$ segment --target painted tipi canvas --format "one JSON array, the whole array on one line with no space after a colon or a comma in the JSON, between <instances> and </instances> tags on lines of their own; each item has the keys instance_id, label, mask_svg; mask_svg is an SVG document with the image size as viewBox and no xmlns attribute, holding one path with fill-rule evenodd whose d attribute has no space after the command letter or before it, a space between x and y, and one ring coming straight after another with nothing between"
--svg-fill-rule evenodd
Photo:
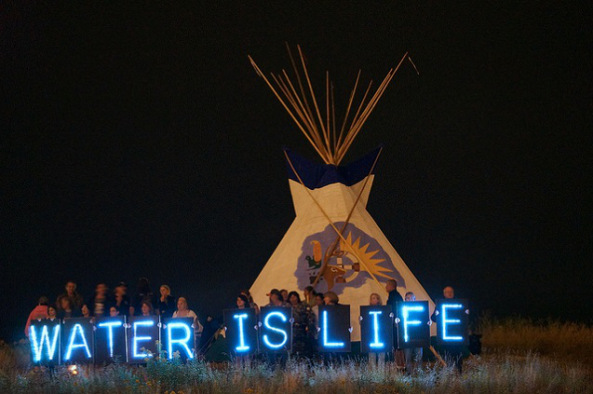
<instances>
[{"instance_id":1,"label":"painted tipi canvas","mask_svg":"<svg viewBox=\"0 0 593 394\"><path fill-rule=\"evenodd\" d=\"M418 300L430 300L429 296L365 208L374 177L371 167L380 151L376 150L360 160L345 167L313 164L291 152L286 153L303 182L302 184L289 166L289 184L296 214L296 218L251 287L251 293L258 305L268 304L267 294L274 288L300 291L312 284L317 292L333 291L338 295L341 304L349 304L351 308L352 341L360 340L358 319L360 306L369 304L370 293L378 293L386 302L385 280L394 279L398 282L398 290L402 295L409 291L414 292ZM342 231L343 239L338 236L335 228ZM329 251L329 256L323 267L324 258Z\"/></svg>"}]
</instances>

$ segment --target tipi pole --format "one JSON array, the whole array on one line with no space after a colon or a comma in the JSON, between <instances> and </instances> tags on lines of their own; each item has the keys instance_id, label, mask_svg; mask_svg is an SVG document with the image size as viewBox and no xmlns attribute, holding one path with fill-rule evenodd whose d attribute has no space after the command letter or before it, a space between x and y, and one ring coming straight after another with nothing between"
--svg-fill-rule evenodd
<instances>
[{"instance_id":1,"label":"tipi pole","mask_svg":"<svg viewBox=\"0 0 593 394\"><path fill-rule=\"evenodd\" d=\"M359 192L357 197L336 239L331 246L327 251L324 257L323 263L312 285L313 287L317 284L327 265L329 258L333 253L337 247L339 241L341 236L343 239L343 234L359 201L362 194L365 189L369 179L375 167L383 148L381 147L366 178L360 191Z\"/></svg>"},{"instance_id":2,"label":"tipi pole","mask_svg":"<svg viewBox=\"0 0 593 394\"><path fill-rule=\"evenodd\" d=\"M446 362L443 359L438 353L434 347L431 344L429 348L434 355L441 364L445 367L447 366Z\"/></svg>"},{"instance_id":3,"label":"tipi pole","mask_svg":"<svg viewBox=\"0 0 593 394\"><path fill-rule=\"evenodd\" d=\"M285 150L285 155L288 162L292 170L297 177L299 181L313 200L327 220L331 226L341 239L348 248L351 253L355 256L364 267L371 277L376 281L379 286L381 286L381 284L363 260L347 241L339 231L329 216L320 204L315 198L310 191L304 184L304 183L294 167L288 155Z\"/></svg>"},{"instance_id":4,"label":"tipi pole","mask_svg":"<svg viewBox=\"0 0 593 394\"><path fill-rule=\"evenodd\" d=\"M307 133L304 128L287 105L273 86L261 71L253 59L249 55L248 57L257 74L263 79L290 116L304 135L324 161L328 164L330 164L329 160L326 157L319 149L315 143L311 139Z\"/></svg>"}]
</instances>

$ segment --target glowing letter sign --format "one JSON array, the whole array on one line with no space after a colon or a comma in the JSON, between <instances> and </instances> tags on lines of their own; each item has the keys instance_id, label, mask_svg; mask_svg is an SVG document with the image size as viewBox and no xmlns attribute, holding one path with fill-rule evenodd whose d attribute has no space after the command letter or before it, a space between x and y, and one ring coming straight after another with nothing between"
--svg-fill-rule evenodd
<instances>
[{"instance_id":1,"label":"glowing letter sign","mask_svg":"<svg viewBox=\"0 0 593 394\"><path fill-rule=\"evenodd\" d=\"M126 361L125 321L125 316L118 316L116 317L111 317L97 318L95 336L95 363L102 364L115 361Z\"/></svg>"},{"instance_id":2,"label":"glowing letter sign","mask_svg":"<svg viewBox=\"0 0 593 394\"><path fill-rule=\"evenodd\" d=\"M137 317L131 321L131 330L132 334L131 339L131 352L130 362L144 362L145 358L153 357L157 350L156 345L156 341L160 340L159 318L156 316L151 317Z\"/></svg>"},{"instance_id":3,"label":"glowing letter sign","mask_svg":"<svg viewBox=\"0 0 593 394\"><path fill-rule=\"evenodd\" d=\"M319 306L320 326L321 331L320 336L320 350L327 352L349 352L351 347L350 338L350 305L337 305L333 306Z\"/></svg>"},{"instance_id":4,"label":"glowing letter sign","mask_svg":"<svg viewBox=\"0 0 593 394\"><path fill-rule=\"evenodd\" d=\"M444 344L467 345L469 340L468 333L468 309L466 300L458 299L445 299L437 301L437 329L439 344Z\"/></svg>"},{"instance_id":5,"label":"glowing letter sign","mask_svg":"<svg viewBox=\"0 0 593 394\"><path fill-rule=\"evenodd\" d=\"M71 319L65 319L63 323L63 338L62 345L66 347L62 349L63 362L87 362L92 361L92 355L91 350L93 347L93 327L89 318L75 318Z\"/></svg>"},{"instance_id":6,"label":"glowing letter sign","mask_svg":"<svg viewBox=\"0 0 593 394\"><path fill-rule=\"evenodd\" d=\"M58 346L60 330L60 325L58 321L41 320L33 322L32 323L29 329L29 335L33 356L33 361L37 363L55 362L59 363L59 357ZM49 333L49 327L51 327L51 337ZM41 331L40 337L38 335L39 331Z\"/></svg>"},{"instance_id":7,"label":"glowing letter sign","mask_svg":"<svg viewBox=\"0 0 593 394\"><path fill-rule=\"evenodd\" d=\"M239 344L234 348L238 352L245 352L249 350L250 346L246 345L245 342L245 337L244 333L245 331L243 321L248 317L247 313L237 313L233 315L233 319L237 319L238 323L239 339Z\"/></svg>"},{"instance_id":8,"label":"glowing letter sign","mask_svg":"<svg viewBox=\"0 0 593 394\"><path fill-rule=\"evenodd\" d=\"M368 313L373 316L373 338L374 338L373 342L369 344L370 347L374 349L384 349L385 347L385 343L379 341L379 326L378 315L380 315L384 313L381 311L372 311Z\"/></svg>"},{"instance_id":9,"label":"glowing letter sign","mask_svg":"<svg viewBox=\"0 0 593 394\"><path fill-rule=\"evenodd\" d=\"M261 309L261 343L264 351L270 352L281 351L290 351L292 343L292 324L291 320L292 314L292 308L274 307L265 307Z\"/></svg>"},{"instance_id":10,"label":"glowing letter sign","mask_svg":"<svg viewBox=\"0 0 593 394\"><path fill-rule=\"evenodd\" d=\"M113 333L113 328L116 327L120 327L122 326L122 322L116 321L112 322L106 322L98 324L98 327L107 327L108 331L108 343L109 355L112 359L113 357L114 353L114 349L113 342L114 344Z\"/></svg>"},{"instance_id":11,"label":"glowing letter sign","mask_svg":"<svg viewBox=\"0 0 593 394\"><path fill-rule=\"evenodd\" d=\"M391 351L393 344L393 322L391 306L360 306L360 313L361 337L361 350L363 353L374 352L379 353Z\"/></svg>"},{"instance_id":12,"label":"glowing letter sign","mask_svg":"<svg viewBox=\"0 0 593 394\"><path fill-rule=\"evenodd\" d=\"M396 321L398 332L398 346L401 348L407 348L424 347L430 345L430 323L428 301L415 301L411 302L397 302L397 317Z\"/></svg>"},{"instance_id":13,"label":"glowing letter sign","mask_svg":"<svg viewBox=\"0 0 593 394\"><path fill-rule=\"evenodd\" d=\"M193 318L176 318L174 319L167 319L165 322L167 349L167 356L169 360L174 359L174 351L180 351L181 357L186 358L193 359L194 357L192 348L194 347L194 329L192 326L193 322Z\"/></svg>"},{"instance_id":14,"label":"glowing letter sign","mask_svg":"<svg viewBox=\"0 0 593 394\"><path fill-rule=\"evenodd\" d=\"M238 354L249 354L257 351L257 341L256 320L255 311L252 307L245 309L239 309L225 310L223 314L224 316L224 322L226 329L226 336L229 343L231 352Z\"/></svg>"}]
</instances>

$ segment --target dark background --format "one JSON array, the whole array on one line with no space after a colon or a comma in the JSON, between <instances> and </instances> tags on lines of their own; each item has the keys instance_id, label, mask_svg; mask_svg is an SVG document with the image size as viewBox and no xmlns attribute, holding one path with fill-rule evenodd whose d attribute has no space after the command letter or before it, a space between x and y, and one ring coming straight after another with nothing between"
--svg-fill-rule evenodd
<instances>
[{"instance_id":1,"label":"dark background","mask_svg":"<svg viewBox=\"0 0 593 394\"><path fill-rule=\"evenodd\" d=\"M322 86L325 69L331 71L341 109L360 67L365 81L380 81L408 50L419 70L419 77L408 63L401 68L346 158L346 163L384 142L368 210L429 293L436 298L445 284L456 286L458 296L471 299L476 313L559 318L591 322L593 235L590 188L593 118L592 3L468 1L311 2L194 2L190 5L161 3L127 4L46 1L0 4L1 121L0 338L11 339L21 336L26 318L41 294L56 298L68 278L75 278L83 295L90 296L97 281L127 281L133 291L138 276L148 276L156 292L161 282L170 284L175 296L185 295L198 314L215 314L234 301L238 289L250 286L294 218L281 147L287 145L314 159L316 155L248 63L250 53L265 72L290 66L283 42L303 45L316 86Z\"/></svg>"}]
</instances>

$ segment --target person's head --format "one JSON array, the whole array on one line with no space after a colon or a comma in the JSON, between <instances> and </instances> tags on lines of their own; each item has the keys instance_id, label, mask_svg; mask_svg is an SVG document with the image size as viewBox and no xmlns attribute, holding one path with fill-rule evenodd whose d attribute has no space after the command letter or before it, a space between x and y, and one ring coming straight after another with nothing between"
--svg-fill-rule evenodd
<instances>
[{"instance_id":1,"label":"person's head","mask_svg":"<svg viewBox=\"0 0 593 394\"><path fill-rule=\"evenodd\" d=\"M119 315L119 311L115 306L111 306L109 310L109 313L110 317L115 317Z\"/></svg>"},{"instance_id":2,"label":"person's head","mask_svg":"<svg viewBox=\"0 0 593 394\"><path fill-rule=\"evenodd\" d=\"M241 294L237 297L236 302L237 307L241 309L246 308L249 306L249 302L248 297L243 294Z\"/></svg>"},{"instance_id":3,"label":"person's head","mask_svg":"<svg viewBox=\"0 0 593 394\"><path fill-rule=\"evenodd\" d=\"M397 281L393 279L388 279L390 280L387 280L385 288L388 293L397 289Z\"/></svg>"},{"instance_id":4,"label":"person's head","mask_svg":"<svg viewBox=\"0 0 593 394\"><path fill-rule=\"evenodd\" d=\"M283 303L282 295L278 292L275 292L270 295L270 301L272 305L277 306L281 306Z\"/></svg>"},{"instance_id":5,"label":"person's head","mask_svg":"<svg viewBox=\"0 0 593 394\"><path fill-rule=\"evenodd\" d=\"M275 296L283 300L280 290L276 289L272 289L268 295L271 303L272 303L273 296Z\"/></svg>"},{"instance_id":6,"label":"person's head","mask_svg":"<svg viewBox=\"0 0 593 394\"><path fill-rule=\"evenodd\" d=\"M162 297L166 297L170 295L171 293L170 287L168 285L164 284L165 285L161 285L160 289L160 293Z\"/></svg>"},{"instance_id":7,"label":"person's head","mask_svg":"<svg viewBox=\"0 0 593 394\"><path fill-rule=\"evenodd\" d=\"M188 303L186 298L184 297L179 297L178 301L177 302L177 310L180 311L184 311L188 309Z\"/></svg>"},{"instance_id":8,"label":"person's head","mask_svg":"<svg viewBox=\"0 0 593 394\"><path fill-rule=\"evenodd\" d=\"M374 306L381 305L382 305L382 300L379 294L377 293L372 293L370 296L370 305Z\"/></svg>"},{"instance_id":9,"label":"person's head","mask_svg":"<svg viewBox=\"0 0 593 394\"><path fill-rule=\"evenodd\" d=\"M280 289L280 292L282 296L283 301L287 301L288 299L288 291L286 289L282 289L281 291Z\"/></svg>"},{"instance_id":10,"label":"person's head","mask_svg":"<svg viewBox=\"0 0 593 394\"><path fill-rule=\"evenodd\" d=\"M247 297L249 303L253 302L253 297L251 295L249 290L248 289L244 289L240 291L240 295L241 294Z\"/></svg>"},{"instance_id":11,"label":"person's head","mask_svg":"<svg viewBox=\"0 0 593 394\"><path fill-rule=\"evenodd\" d=\"M38 305L46 306L49 305L49 301L48 297L44 296L41 296L38 301Z\"/></svg>"},{"instance_id":12,"label":"person's head","mask_svg":"<svg viewBox=\"0 0 593 394\"><path fill-rule=\"evenodd\" d=\"M50 305L49 304L47 313L49 318L55 318L57 314L57 313L56 309L54 305Z\"/></svg>"},{"instance_id":13,"label":"person's head","mask_svg":"<svg viewBox=\"0 0 593 394\"><path fill-rule=\"evenodd\" d=\"M449 286L446 286L443 290L443 295L445 299L453 299L455 296L453 287Z\"/></svg>"},{"instance_id":14,"label":"person's head","mask_svg":"<svg viewBox=\"0 0 593 394\"><path fill-rule=\"evenodd\" d=\"M325 305L337 305L339 301L339 299L336 293L331 291L324 293L324 299Z\"/></svg>"},{"instance_id":15,"label":"person's head","mask_svg":"<svg viewBox=\"0 0 593 394\"><path fill-rule=\"evenodd\" d=\"M59 308L61 308L63 310L67 311L71 310L72 304L71 306L71 301L69 297L61 297L59 301L60 303Z\"/></svg>"},{"instance_id":16,"label":"person's head","mask_svg":"<svg viewBox=\"0 0 593 394\"><path fill-rule=\"evenodd\" d=\"M77 287L76 283L73 281L68 281L65 286L65 289L68 295L73 295Z\"/></svg>"},{"instance_id":17,"label":"person's head","mask_svg":"<svg viewBox=\"0 0 593 394\"><path fill-rule=\"evenodd\" d=\"M148 294L152 291L150 291L150 286L149 281L146 277L142 277L138 279L137 288L137 293L140 294Z\"/></svg>"},{"instance_id":18,"label":"person's head","mask_svg":"<svg viewBox=\"0 0 593 394\"><path fill-rule=\"evenodd\" d=\"M81 308L81 312L84 318L85 317L89 317L90 315L90 310L86 304L83 304Z\"/></svg>"},{"instance_id":19,"label":"person's head","mask_svg":"<svg viewBox=\"0 0 593 394\"><path fill-rule=\"evenodd\" d=\"M95 290L97 295L103 295L107 293L108 288L106 284L102 282L98 284L97 285Z\"/></svg>"},{"instance_id":20,"label":"person's head","mask_svg":"<svg viewBox=\"0 0 593 394\"><path fill-rule=\"evenodd\" d=\"M416 297L414 293L410 291L406 293L404 299L406 302L415 301L416 301Z\"/></svg>"},{"instance_id":21,"label":"person's head","mask_svg":"<svg viewBox=\"0 0 593 394\"><path fill-rule=\"evenodd\" d=\"M288 301L291 305L295 306L299 304L301 302L299 294L295 291L291 291L288 295Z\"/></svg>"},{"instance_id":22,"label":"person's head","mask_svg":"<svg viewBox=\"0 0 593 394\"><path fill-rule=\"evenodd\" d=\"M127 285L123 282L121 282L115 287L114 292L116 296L122 296L126 294L127 292Z\"/></svg>"},{"instance_id":23,"label":"person's head","mask_svg":"<svg viewBox=\"0 0 593 394\"><path fill-rule=\"evenodd\" d=\"M311 286L307 286L304 290L304 296L306 300L310 300L314 295L314 288Z\"/></svg>"},{"instance_id":24,"label":"person's head","mask_svg":"<svg viewBox=\"0 0 593 394\"><path fill-rule=\"evenodd\" d=\"M143 301L141 304L141 311L143 316L147 316L152 315L153 309L153 308L151 303L147 301Z\"/></svg>"},{"instance_id":25,"label":"person's head","mask_svg":"<svg viewBox=\"0 0 593 394\"><path fill-rule=\"evenodd\" d=\"M324 297L322 293L316 293L315 296L315 304L319 306L322 305L324 305Z\"/></svg>"}]
</instances>

